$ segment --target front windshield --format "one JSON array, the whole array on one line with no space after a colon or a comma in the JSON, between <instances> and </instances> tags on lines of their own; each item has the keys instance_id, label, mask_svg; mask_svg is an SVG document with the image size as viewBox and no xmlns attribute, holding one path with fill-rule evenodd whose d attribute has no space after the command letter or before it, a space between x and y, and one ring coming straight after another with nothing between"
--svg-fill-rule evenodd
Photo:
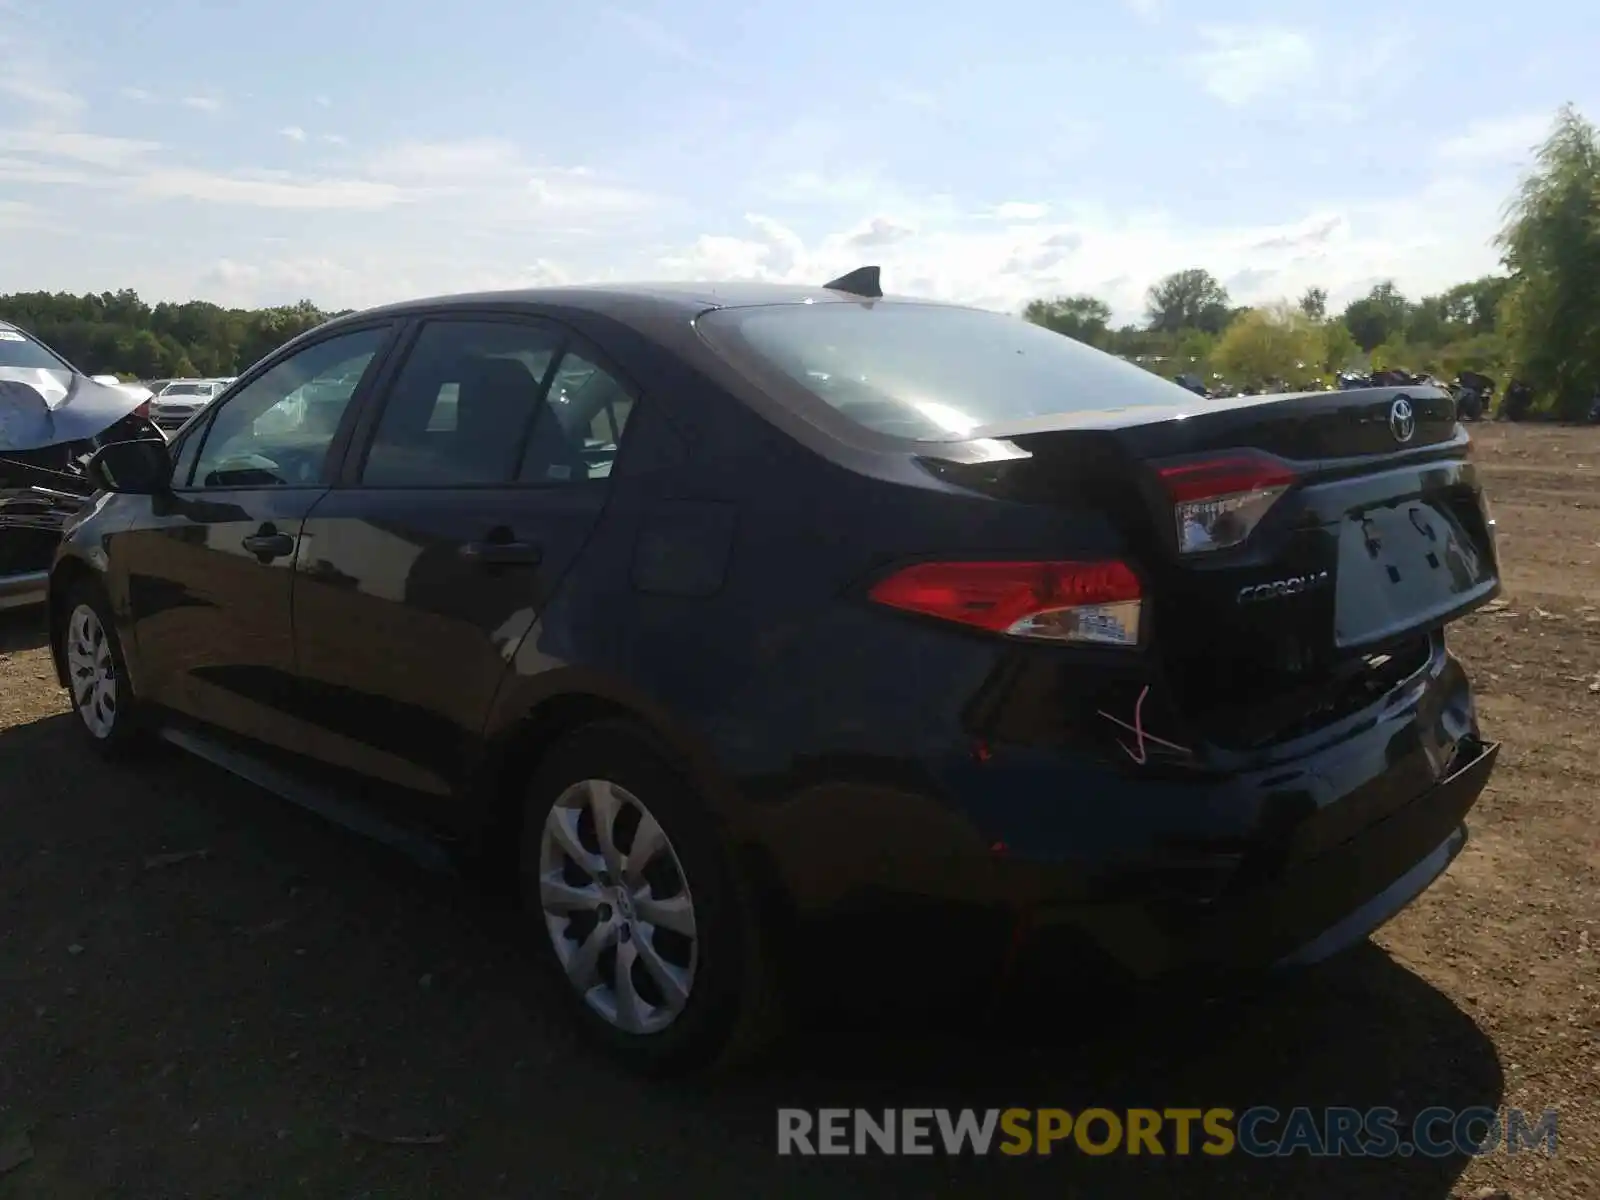
<instances>
[{"instance_id":1,"label":"front windshield","mask_svg":"<svg viewBox=\"0 0 1600 1200\"><path fill-rule=\"evenodd\" d=\"M195 384L174 384L165 389L162 394L163 397L178 396L203 396L210 395L212 390L209 385Z\"/></svg>"},{"instance_id":2,"label":"front windshield","mask_svg":"<svg viewBox=\"0 0 1600 1200\"><path fill-rule=\"evenodd\" d=\"M60 372L71 372L70 366L39 344L17 330L0 329L0 368L37 369Z\"/></svg>"}]
</instances>

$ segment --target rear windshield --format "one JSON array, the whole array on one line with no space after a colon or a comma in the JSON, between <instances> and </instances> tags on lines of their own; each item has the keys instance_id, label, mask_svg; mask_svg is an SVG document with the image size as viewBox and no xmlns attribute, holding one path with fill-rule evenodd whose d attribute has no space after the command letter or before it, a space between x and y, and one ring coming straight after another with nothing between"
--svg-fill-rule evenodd
<instances>
[{"instance_id":1,"label":"rear windshield","mask_svg":"<svg viewBox=\"0 0 1600 1200\"><path fill-rule=\"evenodd\" d=\"M18 331L0 328L0 368L31 369L40 369L52 371L69 371L68 365L37 343Z\"/></svg>"},{"instance_id":2,"label":"rear windshield","mask_svg":"<svg viewBox=\"0 0 1600 1200\"><path fill-rule=\"evenodd\" d=\"M960 440L985 427L1052 415L1187 404L1192 398L1178 387L1131 364L1016 317L980 310L908 303L820 303L724 308L703 315L696 324L705 338L737 366L758 378L778 371L862 426L883 434L923 441Z\"/></svg>"}]
</instances>

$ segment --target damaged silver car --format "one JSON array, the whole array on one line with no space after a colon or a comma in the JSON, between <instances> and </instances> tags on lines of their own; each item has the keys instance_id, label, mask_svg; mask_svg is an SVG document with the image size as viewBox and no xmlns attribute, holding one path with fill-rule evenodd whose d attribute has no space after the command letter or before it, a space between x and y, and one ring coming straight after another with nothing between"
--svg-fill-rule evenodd
<instances>
[{"instance_id":1,"label":"damaged silver car","mask_svg":"<svg viewBox=\"0 0 1600 1200\"><path fill-rule=\"evenodd\" d=\"M49 570L64 523L87 502L94 490L83 472L85 463L99 447L110 442L163 437L148 417L148 391L100 382L85 375L32 336L0 320L0 610L44 601Z\"/></svg>"}]
</instances>

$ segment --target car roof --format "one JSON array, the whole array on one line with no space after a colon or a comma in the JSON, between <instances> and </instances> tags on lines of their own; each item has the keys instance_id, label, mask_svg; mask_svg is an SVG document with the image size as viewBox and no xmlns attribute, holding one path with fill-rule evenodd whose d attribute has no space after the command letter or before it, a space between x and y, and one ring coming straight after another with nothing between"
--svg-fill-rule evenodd
<instances>
[{"instance_id":1,"label":"car roof","mask_svg":"<svg viewBox=\"0 0 1600 1200\"><path fill-rule=\"evenodd\" d=\"M538 288L440 295L381 306L339 318L340 322L382 316L398 316L440 308L544 306L583 310L613 316L639 313L641 307L656 309L659 316L693 317L711 309L768 305L816 303L863 303L867 298L818 286L731 281L727 282L647 282ZM940 303L920 298L886 295L871 302L934 304Z\"/></svg>"}]
</instances>

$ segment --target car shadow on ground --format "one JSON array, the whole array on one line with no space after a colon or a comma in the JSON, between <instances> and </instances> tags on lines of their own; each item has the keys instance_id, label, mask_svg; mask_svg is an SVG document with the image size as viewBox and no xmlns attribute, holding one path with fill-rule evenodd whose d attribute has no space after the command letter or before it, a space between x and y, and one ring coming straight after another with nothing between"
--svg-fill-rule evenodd
<instances>
[{"instance_id":1,"label":"car shadow on ground","mask_svg":"<svg viewBox=\"0 0 1600 1200\"><path fill-rule=\"evenodd\" d=\"M1341 1197L1371 1192L1400 1200L1444 1200L1468 1160L1086 1156L1066 1143L1047 1158L779 1158L777 1108L1181 1107L1498 1107L1504 1082L1492 1045L1466 1012L1374 947L1355 951L1272 993L1199 1011L1182 994L1085 1023L1065 1019L1044 997L997 1023L981 1018L935 1033L887 1017L797 1034L762 1068L693 1083L645 1084L619 1075L574 1040L551 983L530 965L525 928L486 889L420 867L178 754L115 769L83 754L66 713L0 732L0 903L7 915L0 951L0 1134L27 1125L35 1158L4 1179L19 1197L128 1193L371 1196L928 1196L937 1195ZM938 964L907 987L936 986Z\"/></svg>"},{"instance_id":2,"label":"car shadow on ground","mask_svg":"<svg viewBox=\"0 0 1600 1200\"><path fill-rule=\"evenodd\" d=\"M11 610L0 610L0 653L14 653L48 646L49 636L47 623L42 608L30 607Z\"/></svg>"}]
</instances>

